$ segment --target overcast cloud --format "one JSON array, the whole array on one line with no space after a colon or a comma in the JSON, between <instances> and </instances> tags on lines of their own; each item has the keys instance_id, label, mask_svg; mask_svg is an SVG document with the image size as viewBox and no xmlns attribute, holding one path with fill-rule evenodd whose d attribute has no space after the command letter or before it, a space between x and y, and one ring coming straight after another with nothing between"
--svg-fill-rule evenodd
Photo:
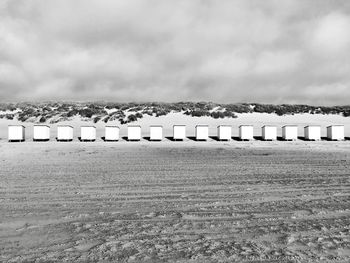
<instances>
[{"instance_id":1,"label":"overcast cloud","mask_svg":"<svg viewBox=\"0 0 350 263\"><path fill-rule=\"evenodd\" d=\"M102 100L125 101L179 101L200 100L220 102L308 103L329 105L350 104L350 1L312 0L268 0L264 1L208 0L10 0L0 0L0 99L4 101L45 100Z\"/></svg>"}]
</instances>

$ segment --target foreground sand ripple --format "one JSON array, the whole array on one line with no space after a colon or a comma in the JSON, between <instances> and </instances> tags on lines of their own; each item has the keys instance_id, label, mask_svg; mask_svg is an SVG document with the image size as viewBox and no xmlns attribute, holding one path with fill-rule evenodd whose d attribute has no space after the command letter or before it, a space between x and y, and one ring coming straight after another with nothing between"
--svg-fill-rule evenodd
<instances>
[{"instance_id":1,"label":"foreground sand ripple","mask_svg":"<svg viewBox=\"0 0 350 263\"><path fill-rule=\"evenodd\" d=\"M266 143L262 142L204 143L90 143L50 143L0 144L0 261L17 262L79 261L84 262L296 262L350 262L350 142L331 143L327 142Z\"/></svg>"}]
</instances>

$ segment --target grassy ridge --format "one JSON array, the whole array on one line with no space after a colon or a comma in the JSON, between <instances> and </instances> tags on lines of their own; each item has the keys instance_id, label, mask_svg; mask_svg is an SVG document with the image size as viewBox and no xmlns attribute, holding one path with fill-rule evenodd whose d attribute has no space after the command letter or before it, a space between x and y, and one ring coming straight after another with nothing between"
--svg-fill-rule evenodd
<instances>
[{"instance_id":1,"label":"grassy ridge","mask_svg":"<svg viewBox=\"0 0 350 263\"><path fill-rule=\"evenodd\" d=\"M287 104L276 105L270 104L248 103L225 104L206 102L188 102L166 103L155 102L149 103L131 103L89 102L79 103L73 102L69 103L61 102L52 102L30 103L27 102L23 103L0 103L0 118L15 119L24 122L56 123L62 121L68 120L77 116L83 119L92 121L96 123L100 121L107 122L116 120L123 124L136 121L146 115L155 116L157 117L166 115L172 112L182 112L183 114L196 117L207 116L214 118L237 118L236 113L251 113L255 112L264 113L273 113L281 116L301 113L322 114L341 114L345 117L350 117L350 106L331 106L333 107Z\"/></svg>"}]
</instances>

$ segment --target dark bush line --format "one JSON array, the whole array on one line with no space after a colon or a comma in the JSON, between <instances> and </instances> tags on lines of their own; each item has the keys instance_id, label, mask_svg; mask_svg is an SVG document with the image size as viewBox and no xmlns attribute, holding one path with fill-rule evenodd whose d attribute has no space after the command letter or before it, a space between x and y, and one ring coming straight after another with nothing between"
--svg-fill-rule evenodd
<instances>
[{"instance_id":1,"label":"dark bush line","mask_svg":"<svg viewBox=\"0 0 350 263\"><path fill-rule=\"evenodd\" d=\"M271 104L249 103L224 104L208 102L188 102L166 103L159 102L139 103L134 102L128 103L95 102L81 103L51 102L32 103L26 102L21 103L0 103L0 111L9 111L15 113L8 113L0 114L0 118L12 119L16 118L23 122L33 119L39 122L46 122L56 116L54 122L58 122L62 120L67 120L75 116L78 116L85 119L90 119L94 122L102 121L106 123L110 121L118 121L122 124L128 123L136 121L146 115L159 117L164 116L172 112L183 112L183 114L195 117L200 117L205 116L217 119L220 118L236 118L238 113L250 113L254 112L265 113L274 113L280 116L302 113L321 114L341 114L345 117L350 117L350 106L335 106L331 107L319 106L321 107L299 104L285 104L275 105ZM108 113L113 108L115 111Z\"/></svg>"}]
</instances>

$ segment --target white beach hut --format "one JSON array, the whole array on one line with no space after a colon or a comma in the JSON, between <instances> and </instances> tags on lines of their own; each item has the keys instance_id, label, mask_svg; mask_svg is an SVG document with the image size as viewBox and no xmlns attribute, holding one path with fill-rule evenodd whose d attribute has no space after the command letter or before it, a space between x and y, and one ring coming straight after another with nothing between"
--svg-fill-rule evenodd
<instances>
[{"instance_id":1,"label":"white beach hut","mask_svg":"<svg viewBox=\"0 0 350 263\"><path fill-rule=\"evenodd\" d=\"M128 140L131 141L137 141L141 140L141 126L137 125L132 125L128 126Z\"/></svg>"},{"instance_id":2,"label":"white beach hut","mask_svg":"<svg viewBox=\"0 0 350 263\"><path fill-rule=\"evenodd\" d=\"M196 125L195 129L196 133L196 139L197 141L202 140L206 140L204 141L208 140L209 134L209 126L207 125Z\"/></svg>"},{"instance_id":3,"label":"white beach hut","mask_svg":"<svg viewBox=\"0 0 350 263\"><path fill-rule=\"evenodd\" d=\"M117 141L119 140L120 132L120 128L117 126L106 126L105 129L105 141Z\"/></svg>"},{"instance_id":4,"label":"white beach hut","mask_svg":"<svg viewBox=\"0 0 350 263\"><path fill-rule=\"evenodd\" d=\"M282 139L287 141L288 140L297 140L298 138L298 126L296 125L286 125L282 127Z\"/></svg>"},{"instance_id":5,"label":"white beach hut","mask_svg":"<svg viewBox=\"0 0 350 263\"><path fill-rule=\"evenodd\" d=\"M18 142L16 141L20 142L25 141L25 127L22 125L9 125L8 128L8 141L10 142Z\"/></svg>"},{"instance_id":6,"label":"white beach hut","mask_svg":"<svg viewBox=\"0 0 350 263\"><path fill-rule=\"evenodd\" d=\"M94 126L81 126L81 141L95 141L96 139L96 127Z\"/></svg>"},{"instance_id":7,"label":"white beach hut","mask_svg":"<svg viewBox=\"0 0 350 263\"><path fill-rule=\"evenodd\" d=\"M242 140L252 140L254 139L253 134L254 129L252 125L242 125L240 126L239 127L239 139Z\"/></svg>"},{"instance_id":8,"label":"white beach hut","mask_svg":"<svg viewBox=\"0 0 350 263\"><path fill-rule=\"evenodd\" d=\"M231 140L232 131L232 127L228 125L221 125L217 127L217 131L218 135L217 135L219 140Z\"/></svg>"},{"instance_id":9,"label":"white beach hut","mask_svg":"<svg viewBox=\"0 0 350 263\"><path fill-rule=\"evenodd\" d=\"M33 140L36 141L49 141L50 139L50 126L46 125L34 125L33 130Z\"/></svg>"},{"instance_id":10,"label":"white beach hut","mask_svg":"<svg viewBox=\"0 0 350 263\"><path fill-rule=\"evenodd\" d=\"M150 126L150 140L155 141L161 141L163 138L163 127L158 125L159 126L155 125L151 125L153 126Z\"/></svg>"},{"instance_id":11,"label":"white beach hut","mask_svg":"<svg viewBox=\"0 0 350 263\"><path fill-rule=\"evenodd\" d=\"M72 141L73 139L73 127L68 125L60 125L58 126L57 127L57 141Z\"/></svg>"},{"instance_id":12,"label":"white beach hut","mask_svg":"<svg viewBox=\"0 0 350 263\"><path fill-rule=\"evenodd\" d=\"M327 139L330 140L344 140L345 136L344 138L344 125L332 125L327 127Z\"/></svg>"},{"instance_id":13,"label":"white beach hut","mask_svg":"<svg viewBox=\"0 0 350 263\"><path fill-rule=\"evenodd\" d=\"M173 128L173 139L176 140L184 140L186 137L186 126L184 125L174 125Z\"/></svg>"},{"instance_id":14,"label":"white beach hut","mask_svg":"<svg viewBox=\"0 0 350 263\"><path fill-rule=\"evenodd\" d=\"M321 140L321 127L319 126L313 125L309 125L304 128L304 136L306 140Z\"/></svg>"},{"instance_id":15,"label":"white beach hut","mask_svg":"<svg viewBox=\"0 0 350 263\"><path fill-rule=\"evenodd\" d=\"M262 128L262 139L265 140L276 140L277 138L277 127L275 126L268 125L264 125Z\"/></svg>"}]
</instances>

